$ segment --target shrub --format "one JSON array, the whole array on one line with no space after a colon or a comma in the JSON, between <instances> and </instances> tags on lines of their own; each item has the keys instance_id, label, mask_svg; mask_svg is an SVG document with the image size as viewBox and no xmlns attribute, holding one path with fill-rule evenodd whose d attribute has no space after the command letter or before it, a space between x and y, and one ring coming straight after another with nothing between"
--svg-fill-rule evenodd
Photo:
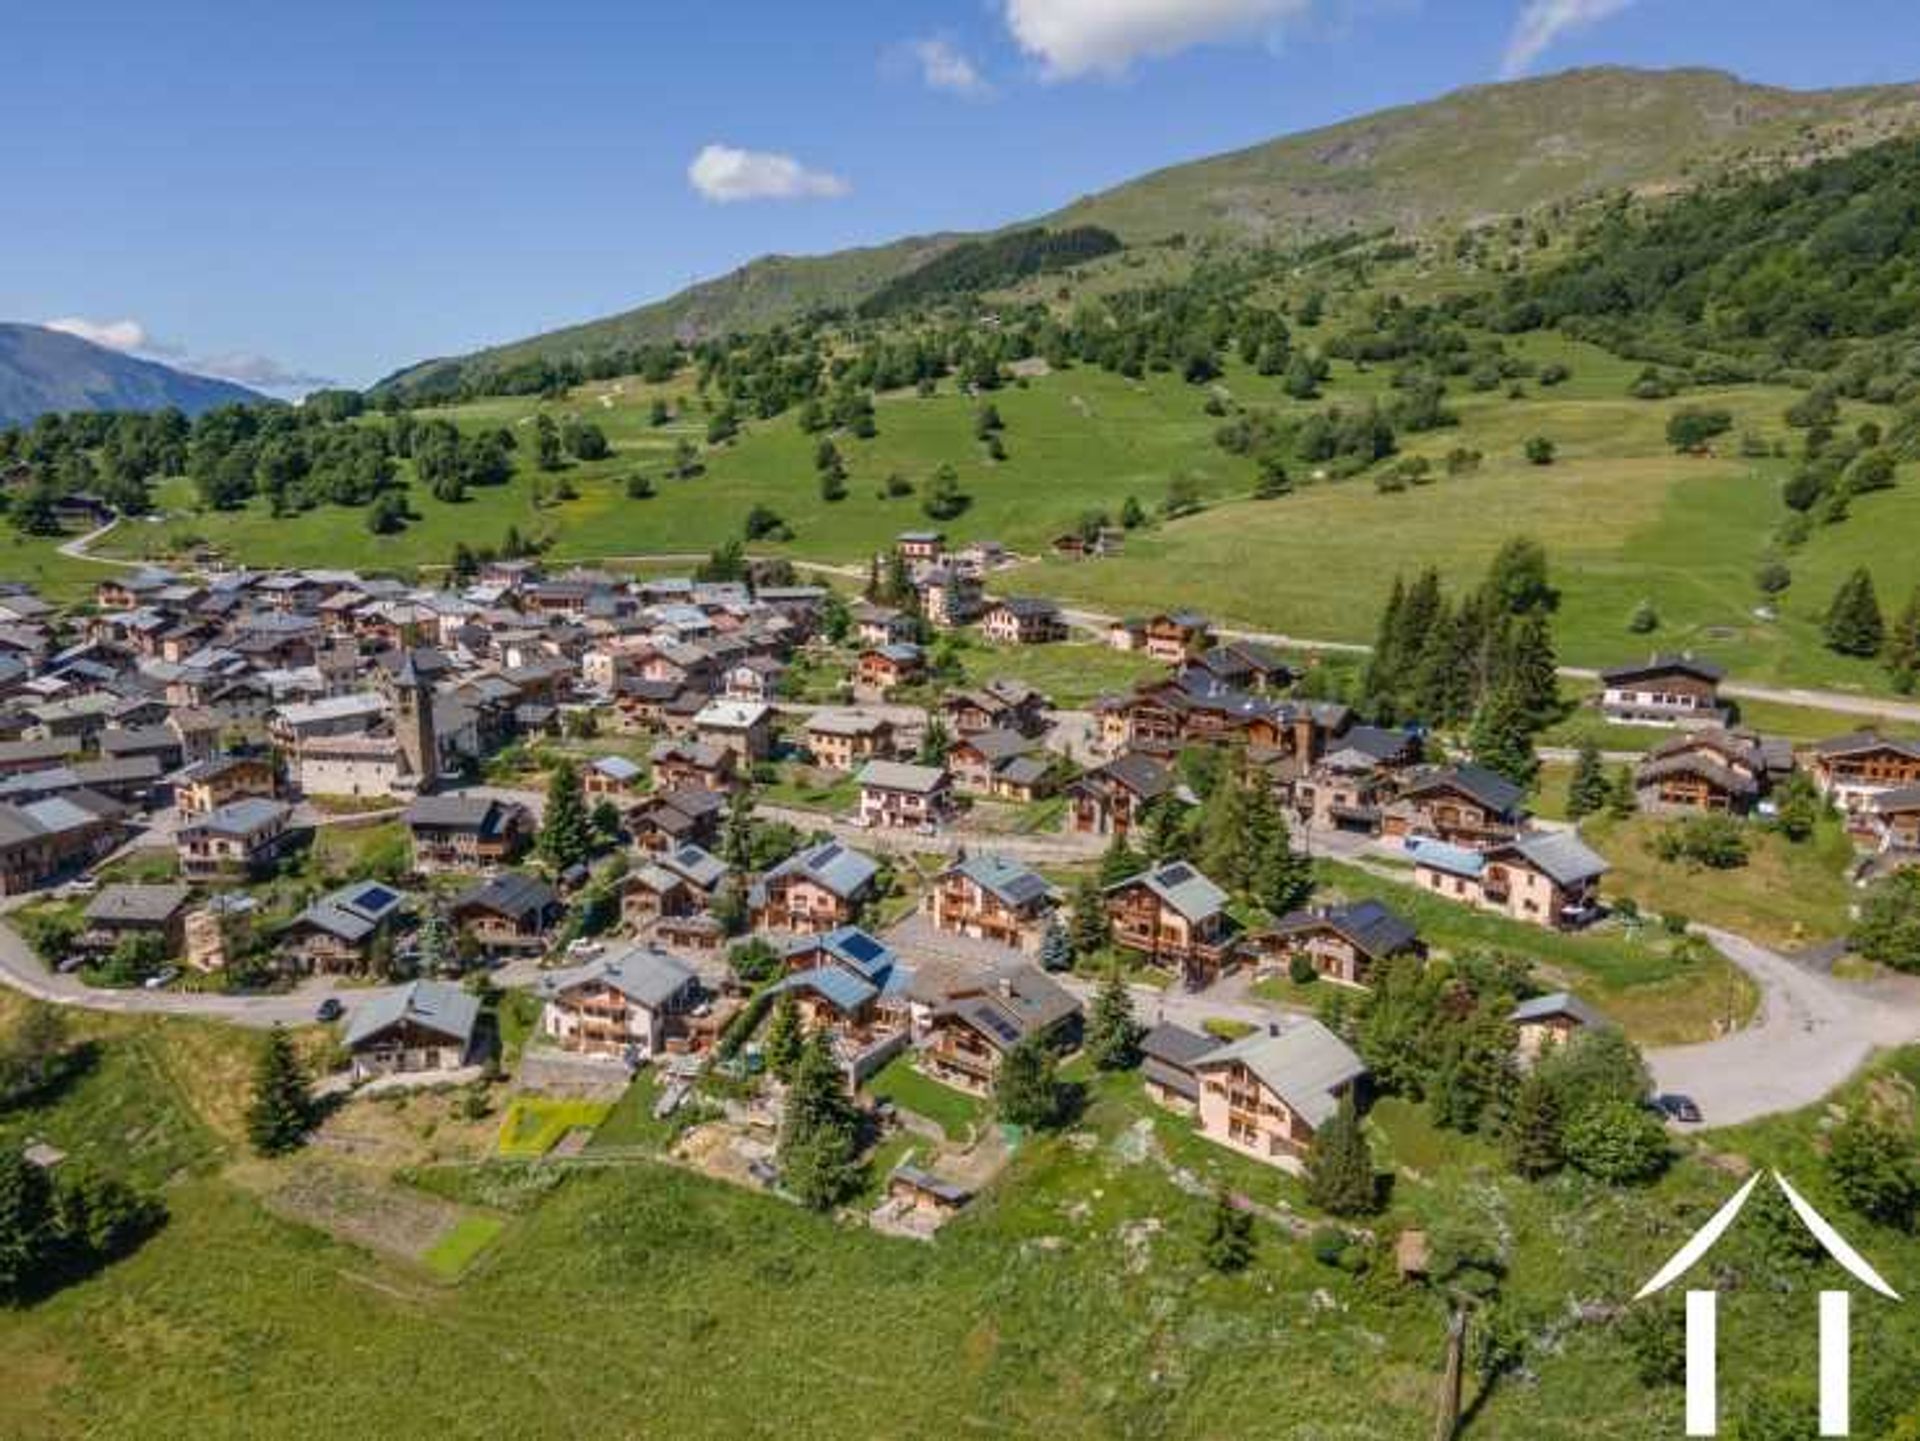
<instances>
[{"instance_id":1,"label":"shrub","mask_svg":"<svg viewBox=\"0 0 1920 1441\"><path fill-rule=\"evenodd\" d=\"M1639 1104L1623 1100L1608 1100L1589 1106L1571 1118L1565 1126L1563 1144L1567 1160L1578 1169L1599 1180L1615 1185L1637 1184L1653 1179L1665 1169L1669 1156L1667 1135L1659 1119Z\"/></svg>"}]
</instances>

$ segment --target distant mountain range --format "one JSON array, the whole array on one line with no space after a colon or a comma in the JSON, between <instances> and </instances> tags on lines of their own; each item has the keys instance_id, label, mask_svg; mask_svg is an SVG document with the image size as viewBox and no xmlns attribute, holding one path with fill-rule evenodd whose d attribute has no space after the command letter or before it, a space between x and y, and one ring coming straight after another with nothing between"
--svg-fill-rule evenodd
<instances>
[{"instance_id":1,"label":"distant mountain range","mask_svg":"<svg viewBox=\"0 0 1920 1441\"><path fill-rule=\"evenodd\" d=\"M267 397L235 383L180 371L159 363L126 355L64 332L28 324L0 323L0 424L24 423L48 411L149 411L174 406L191 416L224 404L261 401Z\"/></svg>"},{"instance_id":2,"label":"distant mountain range","mask_svg":"<svg viewBox=\"0 0 1920 1441\"><path fill-rule=\"evenodd\" d=\"M1466 90L1158 171L1007 228L1099 226L1133 245L1174 236L1283 244L1392 225L1408 232L1467 224L1624 188L1646 193L1685 189L1742 167L1791 163L1842 153L1920 129L1920 84L1803 92L1753 85L1720 71L1600 68ZM851 307L972 236L947 232L813 257L770 256L637 309L458 357L422 362L381 382L404 391L457 385L462 374L535 360L583 357L651 343L757 329L821 308Z\"/></svg>"}]
</instances>

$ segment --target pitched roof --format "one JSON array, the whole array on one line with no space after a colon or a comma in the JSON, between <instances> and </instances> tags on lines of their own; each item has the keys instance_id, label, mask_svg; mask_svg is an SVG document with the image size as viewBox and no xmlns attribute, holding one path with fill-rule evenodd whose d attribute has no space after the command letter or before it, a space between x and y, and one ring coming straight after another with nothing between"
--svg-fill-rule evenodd
<instances>
[{"instance_id":1,"label":"pitched roof","mask_svg":"<svg viewBox=\"0 0 1920 1441\"><path fill-rule=\"evenodd\" d=\"M653 1009L664 1005L698 978L694 970L685 961L655 946L635 943L579 967L551 972L541 978L537 986L539 994L550 998L585 985L604 984L640 1005Z\"/></svg>"},{"instance_id":2,"label":"pitched roof","mask_svg":"<svg viewBox=\"0 0 1920 1441\"><path fill-rule=\"evenodd\" d=\"M1048 896L1052 890L1049 883L1039 874L1023 864L997 853L981 853L968 856L948 868L947 874L959 873L1009 906L1021 907Z\"/></svg>"},{"instance_id":3,"label":"pitched roof","mask_svg":"<svg viewBox=\"0 0 1920 1441\"><path fill-rule=\"evenodd\" d=\"M454 911L475 907L518 919L540 914L559 903L558 892L545 880L522 872L504 871L490 877L460 894L451 904Z\"/></svg>"},{"instance_id":4,"label":"pitched roof","mask_svg":"<svg viewBox=\"0 0 1920 1441\"><path fill-rule=\"evenodd\" d=\"M243 837L283 820L291 814L291 808L283 803L263 797L246 797L220 806L194 822L181 828L181 834L200 831Z\"/></svg>"},{"instance_id":5,"label":"pitched roof","mask_svg":"<svg viewBox=\"0 0 1920 1441\"><path fill-rule=\"evenodd\" d=\"M1594 1027L1606 1024L1605 1017L1577 995L1566 991L1558 991L1521 1002L1510 1013L1509 1020L1516 1024L1545 1019L1562 1015L1570 1016L1585 1026Z\"/></svg>"},{"instance_id":6,"label":"pitched roof","mask_svg":"<svg viewBox=\"0 0 1920 1441\"><path fill-rule=\"evenodd\" d=\"M1363 1061L1349 1046L1317 1019L1299 1018L1283 1025L1259 1031L1210 1052L1193 1064L1203 1070L1236 1063L1244 1066L1310 1124L1318 1128L1334 1115L1338 1105L1338 1091L1367 1072Z\"/></svg>"},{"instance_id":7,"label":"pitched roof","mask_svg":"<svg viewBox=\"0 0 1920 1441\"><path fill-rule=\"evenodd\" d=\"M191 896L191 887L178 884L112 884L102 888L86 907L83 918L90 923L165 923L186 905Z\"/></svg>"},{"instance_id":8,"label":"pitched roof","mask_svg":"<svg viewBox=\"0 0 1920 1441\"><path fill-rule=\"evenodd\" d=\"M1843 755L1886 748L1908 757L1920 758L1920 741L1886 737L1873 730L1860 730L1820 742L1813 747L1815 754L1823 757Z\"/></svg>"},{"instance_id":9,"label":"pitched roof","mask_svg":"<svg viewBox=\"0 0 1920 1441\"><path fill-rule=\"evenodd\" d=\"M479 1000L457 984L434 980L420 980L375 996L356 1008L348 1024L343 1041L350 1050L377 1038L383 1032L403 1022L436 1032L464 1045L470 1044L479 1011Z\"/></svg>"},{"instance_id":10,"label":"pitched roof","mask_svg":"<svg viewBox=\"0 0 1920 1441\"><path fill-rule=\"evenodd\" d=\"M1643 663L1616 666L1599 672L1602 681L1610 685L1628 681L1645 676L1674 672L1692 675L1715 684L1724 678L1725 672L1722 667L1687 653L1656 653Z\"/></svg>"},{"instance_id":11,"label":"pitched roof","mask_svg":"<svg viewBox=\"0 0 1920 1441\"><path fill-rule=\"evenodd\" d=\"M869 760L856 777L862 788L867 786L925 794L941 788L947 783L947 773L941 769L887 760Z\"/></svg>"},{"instance_id":12,"label":"pitched roof","mask_svg":"<svg viewBox=\"0 0 1920 1441\"><path fill-rule=\"evenodd\" d=\"M1376 959L1392 955L1414 943L1417 938L1417 929L1379 900L1368 899L1320 912L1299 911L1282 918L1273 928L1276 934L1285 935L1310 930L1323 925L1332 927L1365 954Z\"/></svg>"},{"instance_id":13,"label":"pitched roof","mask_svg":"<svg viewBox=\"0 0 1920 1441\"><path fill-rule=\"evenodd\" d=\"M821 885L842 899L850 899L871 883L879 868L877 861L837 840L827 840L793 855L769 871L767 880L800 874Z\"/></svg>"},{"instance_id":14,"label":"pitched roof","mask_svg":"<svg viewBox=\"0 0 1920 1441\"><path fill-rule=\"evenodd\" d=\"M1105 888L1110 893L1138 883L1143 884L1164 902L1190 921L1198 921L1219 913L1227 906L1228 895L1189 862L1173 861L1150 869Z\"/></svg>"},{"instance_id":15,"label":"pitched roof","mask_svg":"<svg viewBox=\"0 0 1920 1441\"><path fill-rule=\"evenodd\" d=\"M1533 866L1561 886L1573 886L1604 875L1609 868L1607 861L1591 849L1572 831L1530 833L1520 837L1503 848L1515 851Z\"/></svg>"},{"instance_id":16,"label":"pitched roof","mask_svg":"<svg viewBox=\"0 0 1920 1441\"><path fill-rule=\"evenodd\" d=\"M289 928L304 926L319 929L350 943L357 943L369 937L404 907L409 898L406 894L376 881L354 882L317 899L289 923Z\"/></svg>"},{"instance_id":17,"label":"pitched roof","mask_svg":"<svg viewBox=\"0 0 1920 1441\"><path fill-rule=\"evenodd\" d=\"M853 1012L872 1001L880 994L876 986L854 973L837 966L822 966L791 973L775 984L774 991L779 992L805 990L814 992L840 1012Z\"/></svg>"},{"instance_id":18,"label":"pitched roof","mask_svg":"<svg viewBox=\"0 0 1920 1441\"><path fill-rule=\"evenodd\" d=\"M1433 789L1452 788L1460 790L1491 811L1503 815L1516 815L1524 795L1524 790L1505 777L1484 767L1468 763L1446 767L1423 776L1408 786L1405 794L1410 797Z\"/></svg>"}]
</instances>

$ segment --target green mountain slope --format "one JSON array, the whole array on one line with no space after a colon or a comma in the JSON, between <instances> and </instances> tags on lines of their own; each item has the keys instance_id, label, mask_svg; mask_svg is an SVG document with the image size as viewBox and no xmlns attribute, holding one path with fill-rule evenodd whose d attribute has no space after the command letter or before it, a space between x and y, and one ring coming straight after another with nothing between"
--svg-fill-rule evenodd
<instances>
[{"instance_id":1,"label":"green mountain slope","mask_svg":"<svg viewBox=\"0 0 1920 1441\"><path fill-rule=\"evenodd\" d=\"M1798 92L1749 84L1720 71L1640 71L1606 67L1465 90L1227 154L1170 167L1067 206L1036 223L1054 227L1098 224L1137 244L1179 233L1228 241L1288 243L1353 228L1458 224L1623 187L1649 192L1683 188L1733 168L1835 154L1920 128L1920 85ZM381 385L419 393L457 386L462 374L541 359L583 358L652 343L752 330L820 308L849 307L971 237L944 233L814 257L771 256L638 309L458 357L425 362L391 376Z\"/></svg>"}]
</instances>

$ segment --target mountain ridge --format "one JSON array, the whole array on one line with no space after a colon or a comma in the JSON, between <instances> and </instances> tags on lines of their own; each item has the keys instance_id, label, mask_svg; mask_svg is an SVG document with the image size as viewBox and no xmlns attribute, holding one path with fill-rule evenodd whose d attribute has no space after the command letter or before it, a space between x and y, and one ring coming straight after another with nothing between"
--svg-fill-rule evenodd
<instances>
[{"instance_id":1,"label":"mountain ridge","mask_svg":"<svg viewBox=\"0 0 1920 1441\"><path fill-rule=\"evenodd\" d=\"M187 372L153 361L131 356L59 330L22 322L0 322L0 425L28 423L41 413L83 410L114 411L148 411L174 406L191 416L224 404L263 402L267 397L237 383Z\"/></svg>"},{"instance_id":2,"label":"mountain ridge","mask_svg":"<svg viewBox=\"0 0 1920 1441\"><path fill-rule=\"evenodd\" d=\"M538 360L585 359L614 350L756 329L821 309L848 308L958 244L1032 227L1100 226L1135 246L1179 234L1236 244L1301 243L1346 230L1467 225L1624 188L1646 194L1689 188L1700 179L1745 165L1795 164L1920 129L1920 83L1803 91L1753 84L1722 70L1594 67L1511 82L1479 84L1151 171L1039 216L976 232L940 232L810 256L769 255L665 297L610 316L399 369L374 386L416 393L458 383L464 374Z\"/></svg>"}]
</instances>

